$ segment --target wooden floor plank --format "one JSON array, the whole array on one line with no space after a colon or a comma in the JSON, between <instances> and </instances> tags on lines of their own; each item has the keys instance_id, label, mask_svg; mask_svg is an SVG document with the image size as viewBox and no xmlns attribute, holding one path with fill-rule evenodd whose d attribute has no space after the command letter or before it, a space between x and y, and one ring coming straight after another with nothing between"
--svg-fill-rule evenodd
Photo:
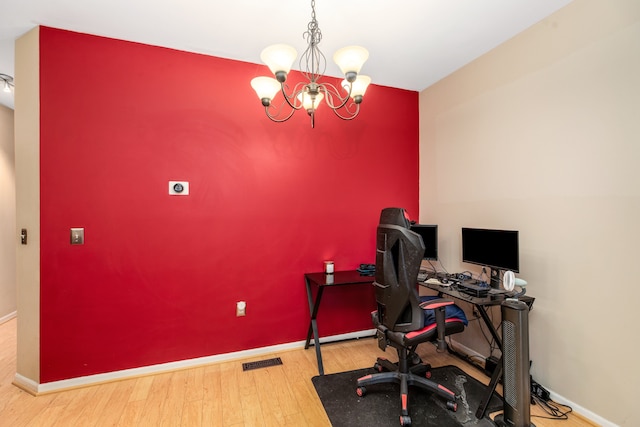
<instances>
[{"instance_id":1,"label":"wooden floor plank","mask_svg":"<svg viewBox=\"0 0 640 427\"><path fill-rule=\"evenodd\" d=\"M74 396L65 406L65 410L54 425L56 427L61 427L83 425L89 425L88 421L84 424L80 423L80 417L83 411L92 400L98 390L98 387L88 387L86 388L78 389L66 394ZM59 403L57 406L62 406Z\"/></svg>"},{"instance_id":2,"label":"wooden floor plank","mask_svg":"<svg viewBox=\"0 0 640 427\"><path fill-rule=\"evenodd\" d=\"M154 380L154 376L146 376L144 377L140 377L136 379L131 395L130 394L129 402L134 402L142 400L146 400L149 395L150 390Z\"/></svg>"},{"instance_id":3,"label":"wooden floor plank","mask_svg":"<svg viewBox=\"0 0 640 427\"><path fill-rule=\"evenodd\" d=\"M162 373L164 374L155 375L147 398L145 402L141 419L145 424L159 426L161 422L161 418L166 402L172 373Z\"/></svg>"},{"instance_id":4,"label":"wooden floor plank","mask_svg":"<svg viewBox=\"0 0 640 427\"><path fill-rule=\"evenodd\" d=\"M203 426L219 427L223 426L223 411L222 407L223 403L222 394L221 373L219 365L204 367L203 386L203 398L202 421Z\"/></svg>"},{"instance_id":5,"label":"wooden floor plank","mask_svg":"<svg viewBox=\"0 0 640 427\"><path fill-rule=\"evenodd\" d=\"M132 401L128 401L123 409L121 416L118 420L118 425L123 426L139 426L144 425L142 415L146 404L145 400L136 400Z\"/></svg>"},{"instance_id":6,"label":"wooden floor plank","mask_svg":"<svg viewBox=\"0 0 640 427\"><path fill-rule=\"evenodd\" d=\"M24 425L28 426L47 427L53 427L64 415L67 411L67 408L63 406L48 406L41 412L32 417L30 421Z\"/></svg>"},{"instance_id":7,"label":"wooden floor plank","mask_svg":"<svg viewBox=\"0 0 640 427\"><path fill-rule=\"evenodd\" d=\"M188 374L188 371L183 370L174 372L170 379L165 400L160 417L161 421L159 425L162 427L171 427L180 425L182 417L182 411L184 407Z\"/></svg>"},{"instance_id":8,"label":"wooden floor plank","mask_svg":"<svg viewBox=\"0 0 640 427\"><path fill-rule=\"evenodd\" d=\"M78 410L80 414L75 425L90 426L95 425L98 418L104 412L106 407L109 403L114 392L118 387L119 383L114 382L105 384L101 387L90 387L96 391L86 400L80 403Z\"/></svg>"},{"instance_id":9,"label":"wooden floor plank","mask_svg":"<svg viewBox=\"0 0 640 427\"><path fill-rule=\"evenodd\" d=\"M181 421L179 425L184 427L197 426L202 426L203 420L203 399L199 400L185 400L182 412L182 416Z\"/></svg>"},{"instance_id":10,"label":"wooden floor plank","mask_svg":"<svg viewBox=\"0 0 640 427\"><path fill-rule=\"evenodd\" d=\"M105 389L106 384L91 386L97 388L99 393L107 391L109 395L104 398L108 401L104 406L104 410L95 414L96 419L95 426L100 427L108 427L117 426L120 419L128 402L134 387L135 380L127 379L129 380L120 381L115 383L115 388L111 389Z\"/></svg>"},{"instance_id":11,"label":"wooden floor plank","mask_svg":"<svg viewBox=\"0 0 640 427\"><path fill-rule=\"evenodd\" d=\"M242 406L238 375L241 373L237 366L237 362L227 362L221 364L220 368L221 380L220 396L216 397L222 400L222 405L223 425L234 425L243 424Z\"/></svg>"}]
</instances>

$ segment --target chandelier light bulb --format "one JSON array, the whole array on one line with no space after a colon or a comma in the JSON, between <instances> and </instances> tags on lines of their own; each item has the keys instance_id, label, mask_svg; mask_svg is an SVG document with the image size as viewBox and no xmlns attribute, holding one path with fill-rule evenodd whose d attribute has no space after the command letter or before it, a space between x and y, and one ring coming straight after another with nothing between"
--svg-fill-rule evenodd
<instances>
[{"instance_id":1,"label":"chandelier light bulb","mask_svg":"<svg viewBox=\"0 0 640 427\"><path fill-rule=\"evenodd\" d=\"M362 98L371 82L371 77L363 75L358 75L355 81L350 85L352 85L351 92L351 96L357 103L361 102ZM349 83L346 79L342 81L342 86L348 93L349 87ZM359 99L359 101L356 100Z\"/></svg>"},{"instance_id":2,"label":"chandelier light bulb","mask_svg":"<svg viewBox=\"0 0 640 427\"><path fill-rule=\"evenodd\" d=\"M320 92L315 97L315 103L310 94L306 92L300 92L296 98L302 103L304 109L309 113L318 109L319 106L324 97L324 94Z\"/></svg>"},{"instance_id":3,"label":"chandelier light bulb","mask_svg":"<svg viewBox=\"0 0 640 427\"><path fill-rule=\"evenodd\" d=\"M270 77L265 77L263 76L252 79L251 84L256 93L261 100L264 106L270 105L270 102L275 96L281 88L280 82L275 79Z\"/></svg>"},{"instance_id":4,"label":"chandelier light bulb","mask_svg":"<svg viewBox=\"0 0 640 427\"><path fill-rule=\"evenodd\" d=\"M369 56L367 49L357 46L348 46L336 51L333 57L334 61L339 67L345 76L346 76L352 73L358 74ZM348 76L346 80L353 81ZM352 78L355 79L355 74Z\"/></svg>"},{"instance_id":5,"label":"chandelier light bulb","mask_svg":"<svg viewBox=\"0 0 640 427\"><path fill-rule=\"evenodd\" d=\"M272 45L264 49L261 54L261 59L269 68L280 82L279 74L283 75L284 79L286 79L286 75L290 72L292 66L297 56L297 51L291 46L284 44L275 44L277 45Z\"/></svg>"}]
</instances>

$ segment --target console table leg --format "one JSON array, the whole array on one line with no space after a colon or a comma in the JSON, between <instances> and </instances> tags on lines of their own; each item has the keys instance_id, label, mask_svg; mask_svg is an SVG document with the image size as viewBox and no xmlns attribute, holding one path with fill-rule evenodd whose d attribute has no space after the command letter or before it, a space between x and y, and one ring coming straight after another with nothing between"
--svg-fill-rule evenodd
<instances>
[{"instance_id":1,"label":"console table leg","mask_svg":"<svg viewBox=\"0 0 640 427\"><path fill-rule=\"evenodd\" d=\"M319 337L316 319L319 306L323 291L323 287L319 287L315 302L314 303L311 288L309 281L305 280L310 311L311 318L305 346L305 350L309 348L311 336L313 333L315 351L316 353L319 375L324 375L324 371L320 346Z\"/></svg>"}]
</instances>

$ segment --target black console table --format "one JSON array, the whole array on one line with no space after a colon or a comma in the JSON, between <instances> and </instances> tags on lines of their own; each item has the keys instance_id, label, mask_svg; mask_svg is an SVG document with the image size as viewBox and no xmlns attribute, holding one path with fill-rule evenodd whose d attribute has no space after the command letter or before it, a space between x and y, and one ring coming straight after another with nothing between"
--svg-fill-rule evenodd
<instances>
[{"instance_id":1,"label":"black console table","mask_svg":"<svg viewBox=\"0 0 640 427\"><path fill-rule=\"evenodd\" d=\"M324 371L321 354L318 330L316 318L324 290L328 288L349 285L370 285L374 282L374 277L360 274L357 270L350 271L338 271L332 274L327 274L323 272L312 273L308 273L304 275L310 313L310 322L307 336L305 344L305 349L309 348L312 335L313 336L319 372L320 375L324 375ZM313 297L313 288L317 288L315 299Z\"/></svg>"}]
</instances>

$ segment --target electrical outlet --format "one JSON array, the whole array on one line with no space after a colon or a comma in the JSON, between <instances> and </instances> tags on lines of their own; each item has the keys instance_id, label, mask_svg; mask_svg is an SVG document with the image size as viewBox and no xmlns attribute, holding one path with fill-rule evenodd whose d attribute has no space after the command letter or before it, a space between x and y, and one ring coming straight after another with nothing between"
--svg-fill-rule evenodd
<instances>
[{"instance_id":1,"label":"electrical outlet","mask_svg":"<svg viewBox=\"0 0 640 427\"><path fill-rule=\"evenodd\" d=\"M236 315L237 317L246 316L246 302L244 301L238 301L236 305Z\"/></svg>"}]
</instances>

